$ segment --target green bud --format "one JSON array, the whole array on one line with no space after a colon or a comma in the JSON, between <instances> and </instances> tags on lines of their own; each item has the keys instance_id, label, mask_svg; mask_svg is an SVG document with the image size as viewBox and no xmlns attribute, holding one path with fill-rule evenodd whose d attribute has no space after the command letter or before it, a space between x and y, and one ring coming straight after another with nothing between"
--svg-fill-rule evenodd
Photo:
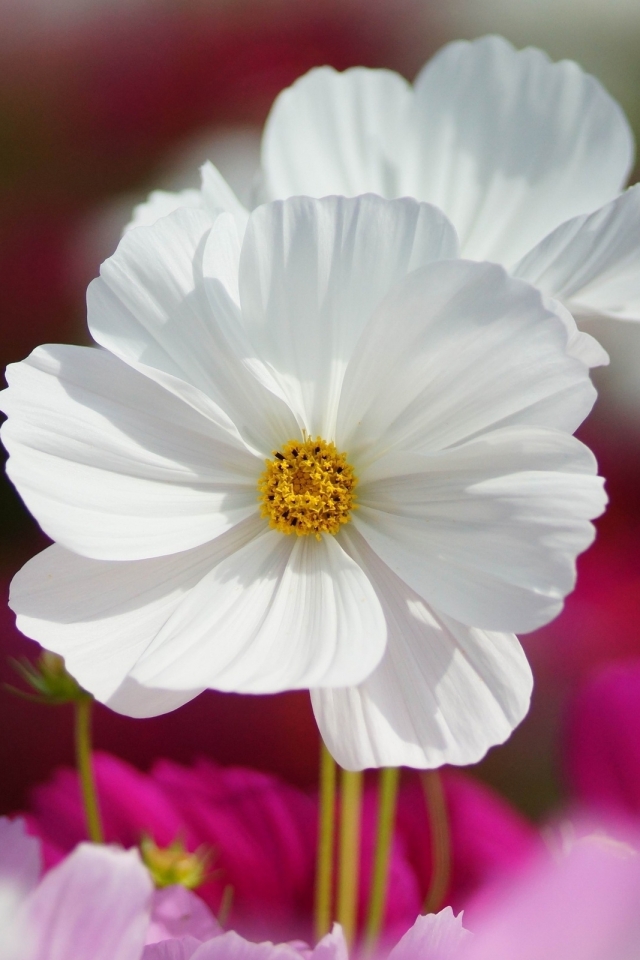
<instances>
[{"instance_id":1,"label":"green bud","mask_svg":"<svg viewBox=\"0 0 640 960\"><path fill-rule=\"evenodd\" d=\"M14 659L10 662L30 690L27 692L9 685L8 689L20 696L42 704L57 705L72 703L94 698L82 688L66 669L64 659L56 654L43 650L35 663L25 658L19 661Z\"/></svg>"},{"instance_id":2,"label":"green bud","mask_svg":"<svg viewBox=\"0 0 640 960\"><path fill-rule=\"evenodd\" d=\"M182 841L177 839L166 848L159 848L150 836L144 835L140 845L142 859L149 871L156 886L160 888L178 884L190 889L196 889L208 878L211 859L211 853L202 847L194 852L187 851Z\"/></svg>"}]
</instances>

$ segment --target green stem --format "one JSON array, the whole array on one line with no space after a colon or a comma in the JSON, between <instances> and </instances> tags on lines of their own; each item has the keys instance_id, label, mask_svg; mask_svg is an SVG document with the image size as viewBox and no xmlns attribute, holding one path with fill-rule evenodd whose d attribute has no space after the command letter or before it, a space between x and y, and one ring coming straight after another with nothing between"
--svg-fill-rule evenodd
<instances>
[{"instance_id":1,"label":"green stem","mask_svg":"<svg viewBox=\"0 0 640 960\"><path fill-rule=\"evenodd\" d=\"M226 884L223 890L217 917L218 922L223 929L226 926L231 910L234 894L234 889L232 885Z\"/></svg>"},{"instance_id":2,"label":"green stem","mask_svg":"<svg viewBox=\"0 0 640 960\"><path fill-rule=\"evenodd\" d=\"M335 823L336 781L336 763L323 742L321 740L320 752L319 816L315 898L315 934L318 941L331 929L333 886L333 862Z\"/></svg>"},{"instance_id":3,"label":"green stem","mask_svg":"<svg viewBox=\"0 0 640 960\"><path fill-rule=\"evenodd\" d=\"M371 890L365 934L365 951L369 954L373 953L384 922L388 882L388 871L394 826L399 776L399 767L389 767L381 769L379 777L378 809L376 843Z\"/></svg>"},{"instance_id":4,"label":"green stem","mask_svg":"<svg viewBox=\"0 0 640 960\"><path fill-rule=\"evenodd\" d=\"M432 872L431 880L423 908L423 913L437 913L441 908L449 886L451 870L451 854L450 833L445 794L439 773L434 769L421 773L421 780L430 824Z\"/></svg>"},{"instance_id":5,"label":"green stem","mask_svg":"<svg viewBox=\"0 0 640 960\"><path fill-rule=\"evenodd\" d=\"M357 920L358 886L360 862L360 830L363 777L362 772L342 770L341 783L341 814L339 848L339 871L337 901L337 919L342 926L347 945L352 946L355 940Z\"/></svg>"},{"instance_id":6,"label":"green stem","mask_svg":"<svg viewBox=\"0 0 640 960\"><path fill-rule=\"evenodd\" d=\"M75 704L75 738L77 767L79 775L88 836L93 843L104 843L104 838L98 805L91 755L91 719L92 699L87 696L77 700Z\"/></svg>"}]
</instances>

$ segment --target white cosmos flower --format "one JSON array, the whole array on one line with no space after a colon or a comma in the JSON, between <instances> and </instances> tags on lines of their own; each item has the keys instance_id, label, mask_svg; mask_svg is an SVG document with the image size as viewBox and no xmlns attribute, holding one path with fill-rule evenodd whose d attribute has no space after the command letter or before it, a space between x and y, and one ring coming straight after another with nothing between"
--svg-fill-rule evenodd
<instances>
[{"instance_id":1,"label":"white cosmos flower","mask_svg":"<svg viewBox=\"0 0 640 960\"><path fill-rule=\"evenodd\" d=\"M321 732L337 760L347 768L396 764L424 767L475 761L493 744L504 740L526 712L533 681L514 631L532 630L556 615L575 580L575 556L593 540L592 519L606 502L591 452L570 435L591 408L595 394L566 318L551 311L534 288L493 265L456 260L456 233L441 212L425 203L366 197L286 200L257 208L244 227L235 216L185 208L127 234L88 290L89 327L100 348L44 346L8 371L3 438L10 453L9 473L32 513L56 543L28 563L12 582L11 602L21 631L65 657L69 669L99 700L128 715L147 716L172 710L206 688L254 694L309 687ZM293 460L305 453L315 463L312 480ZM357 479L353 511L347 480L351 469ZM318 536L295 535L308 525ZM347 523L330 520L335 509Z\"/></svg>"},{"instance_id":2,"label":"white cosmos flower","mask_svg":"<svg viewBox=\"0 0 640 960\"><path fill-rule=\"evenodd\" d=\"M440 207L457 229L464 258L495 261L565 304L576 317L598 315L640 321L640 185L623 192L634 159L633 135L621 109L599 83L571 62L552 63L543 52L530 48L518 52L503 38L490 36L471 42L455 42L444 47L420 72L413 86L391 70L356 68L339 73L328 67L313 69L277 98L265 128L262 149L262 197L269 200L301 194L319 197L334 193L350 196L371 192L390 198L408 195ZM231 210L237 203L211 165L205 168L202 191L155 194L135 211L134 222L150 222L164 210L182 203ZM596 351L591 362L606 362Z\"/></svg>"}]
</instances>

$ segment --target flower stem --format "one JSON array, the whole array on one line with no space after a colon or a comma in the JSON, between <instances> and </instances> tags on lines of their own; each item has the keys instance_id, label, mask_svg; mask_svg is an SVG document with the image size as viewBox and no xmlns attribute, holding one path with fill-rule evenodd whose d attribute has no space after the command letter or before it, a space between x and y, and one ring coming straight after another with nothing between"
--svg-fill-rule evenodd
<instances>
[{"instance_id":1,"label":"flower stem","mask_svg":"<svg viewBox=\"0 0 640 960\"><path fill-rule=\"evenodd\" d=\"M336 763L321 739L320 756L319 815L315 899L315 934L318 941L331 929L333 886L333 865L335 822L336 782Z\"/></svg>"},{"instance_id":2,"label":"flower stem","mask_svg":"<svg viewBox=\"0 0 640 960\"><path fill-rule=\"evenodd\" d=\"M349 946L353 945L356 933L359 871L360 865L360 830L363 775L361 771L342 770L341 781L341 814L339 848L339 871L337 901L337 919L342 926L345 938Z\"/></svg>"},{"instance_id":3,"label":"flower stem","mask_svg":"<svg viewBox=\"0 0 640 960\"><path fill-rule=\"evenodd\" d=\"M75 738L77 767L79 775L88 836L93 843L104 843L104 836L99 811L91 755L91 720L92 698L85 696L75 701Z\"/></svg>"},{"instance_id":4,"label":"flower stem","mask_svg":"<svg viewBox=\"0 0 640 960\"><path fill-rule=\"evenodd\" d=\"M435 769L421 773L421 780L430 824L432 872L430 885L424 902L423 913L435 913L441 908L449 886L451 870L451 856L450 833L445 795L440 774Z\"/></svg>"},{"instance_id":5,"label":"flower stem","mask_svg":"<svg viewBox=\"0 0 640 960\"><path fill-rule=\"evenodd\" d=\"M395 767L382 768L379 777L378 808L376 843L371 890L365 936L365 953L372 954L384 923L388 882L388 872L395 817L397 795L399 779L399 768Z\"/></svg>"}]
</instances>

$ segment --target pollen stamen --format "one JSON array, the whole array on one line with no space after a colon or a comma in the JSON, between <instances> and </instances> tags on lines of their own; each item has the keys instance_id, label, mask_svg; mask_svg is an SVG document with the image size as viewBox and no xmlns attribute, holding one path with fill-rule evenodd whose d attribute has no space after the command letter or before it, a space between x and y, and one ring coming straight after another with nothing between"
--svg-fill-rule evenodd
<instances>
[{"instance_id":1,"label":"pollen stamen","mask_svg":"<svg viewBox=\"0 0 640 960\"><path fill-rule=\"evenodd\" d=\"M356 508L354 490L358 481L344 453L339 453L333 443L327 443L318 437L314 440L290 441L274 453L274 459L266 461L266 468L258 483L262 515L269 518L271 527L287 534L306 535L313 534L319 540L322 533L337 534L342 524L349 522L351 511Z\"/></svg>"}]
</instances>

